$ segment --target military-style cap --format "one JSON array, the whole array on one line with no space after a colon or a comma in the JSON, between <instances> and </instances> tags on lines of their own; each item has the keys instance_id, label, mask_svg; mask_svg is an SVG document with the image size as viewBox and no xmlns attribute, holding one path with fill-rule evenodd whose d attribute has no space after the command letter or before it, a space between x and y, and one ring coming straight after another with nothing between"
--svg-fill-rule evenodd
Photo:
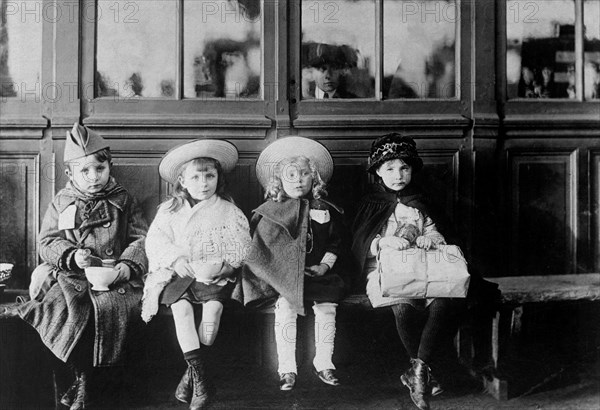
<instances>
[{"instance_id":1,"label":"military-style cap","mask_svg":"<svg viewBox=\"0 0 600 410\"><path fill-rule=\"evenodd\" d=\"M66 163L89 155L104 149L109 148L108 142L97 133L88 128L75 123L71 131L67 131L66 136L66 142L64 152L64 157L63 161Z\"/></svg>"}]
</instances>

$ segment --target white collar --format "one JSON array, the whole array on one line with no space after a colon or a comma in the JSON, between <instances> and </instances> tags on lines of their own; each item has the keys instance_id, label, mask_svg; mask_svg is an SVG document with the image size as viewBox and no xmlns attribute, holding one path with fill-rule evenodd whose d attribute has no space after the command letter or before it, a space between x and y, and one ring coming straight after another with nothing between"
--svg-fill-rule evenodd
<instances>
[{"instance_id":1,"label":"white collar","mask_svg":"<svg viewBox=\"0 0 600 410\"><path fill-rule=\"evenodd\" d=\"M315 98L318 99L323 99L325 92L322 90L317 86L315 86ZM329 98L330 99L335 97L332 96L334 96L337 90L333 90L332 92L328 92Z\"/></svg>"}]
</instances>

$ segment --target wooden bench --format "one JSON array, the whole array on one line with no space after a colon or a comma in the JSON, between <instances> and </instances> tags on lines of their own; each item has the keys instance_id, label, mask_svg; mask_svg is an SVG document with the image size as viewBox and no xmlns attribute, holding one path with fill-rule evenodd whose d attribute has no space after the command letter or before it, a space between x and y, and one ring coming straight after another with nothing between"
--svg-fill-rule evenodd
<instances>
[{"instance_id":1,"label":"wooden bench","mask_svg":"<svg viewBox=\"0 0 600 410\"><path fill-rule=\"evenodd\" d=\"M554 275L542 276L527 276L488 278L488 280L499 284L502 293L501 306L492 321L489 344L490 360L493 366L492 373L482 376L484 385L487 391L499 400L508 400L508 380L498 374L503 360L504 346L516 338L521 333L523 312L525 304L555 302L580 301L595 301L600 300L600 273L591 273L589 274ZM472 340L467 336L461 335L462 329L457 338L458 353L464 363L469 363L473 351Z\"/></svg>"}]
</instances>

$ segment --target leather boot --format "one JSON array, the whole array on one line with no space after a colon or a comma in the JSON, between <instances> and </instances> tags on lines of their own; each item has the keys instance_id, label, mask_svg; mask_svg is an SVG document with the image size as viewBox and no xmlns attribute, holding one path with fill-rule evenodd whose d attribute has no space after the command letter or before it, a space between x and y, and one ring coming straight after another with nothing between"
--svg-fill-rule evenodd
<instances>
[{"instance_id":1,"label":"leather boot","mask_svg":"<svg viewBox=\"0 0 600 410\"><path fill-rule=\"evenodd\" d=\"M429 368L421 359L411 359L412 366L406 373L401 376L401 380L404 385L409 388L412 401L420 410L429 410L428 393L430 380L429 379Z\"/></svg>"},{"instance_id":2,"label":"leather boot","mask_svg":"<svg viewBox=\"0 0 600 410\"><path fill-rule=\"evenodd\" d=\"M70 410L85 410L87 406L89 409L89 395L88 376L87 372L82 371L78 372L77 383L77 387L72 405L70 406Z\"/></svg>"},{"instance_id":3,"label":"leather boot","mask_svg":"<svg viewBox=\"0 0 600 410\"><path fill-rule=\"evenodd\" d=\"M192 370L190 366L188 366L185 371L176 389L175 395L176 399L182 402L186 403L190 403L193 392Z\"/></svg>"},{"instance_id":4,"label":"leather boot","mask_svg":"<svg viewBox=\"0 0 600 410\"><path fill-rule=\"evenodd\" d=\"M193 390L189 410L199 410L207 408L209 401L209 389L205 365L203 359L191 359L187 361L191 371Z\"/></svg>"}]
</instances>

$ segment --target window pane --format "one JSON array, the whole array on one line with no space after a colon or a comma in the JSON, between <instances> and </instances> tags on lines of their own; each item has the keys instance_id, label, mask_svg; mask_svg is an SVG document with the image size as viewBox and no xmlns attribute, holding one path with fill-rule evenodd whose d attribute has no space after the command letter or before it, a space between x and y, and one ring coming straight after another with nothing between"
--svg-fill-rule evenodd
<instances>
[{"instance_id":1,"label":"window pane","mask_svg":"<svg viewBox=\"0 0 600 410\"><path fill-rule=\"evenodd\" d=\"M42 90L40 75L41 71L42 43L42 26L43 22L42 13L42 1L19 2L4 0L0 0L0 97L19 97L26 101L39 100ZM49 10L48 18L54 18Z\"/></svg>"},{"instance_id":2,"label":"window pane","mask_svg":"<svg viewBox=\"0 0 600 410\"><path fill-rule=\"evenodd\" d=\"M184 97L189 98L262 98L260 91L261 71L261 27L262 15L259 0L234 0L217 2L210 0L192 0L184 3Z\"/></svg>"},{"instance_id":3,"label":"window pane","mask_svg":"<svg viewBox=\"0 0 600 410\"><path fill-rule=\"evenodd\" d=\"M600 99L600 2L597 0L586 0L584 3L584 48L585 52L584 81L584 95L585 99Z\"/></svg>"},{"instance_id":4,"label":"window pane","mask_svg":"<svg viewBox=\"0 0 600 410\"><path fill-rule=\"evenodd\" d=\"M177 2L172 0L136 1L99 0L97 7L97 50L96 61L97 67L95 88L97 96L118 96L123 98L144 97L153 97L172 98L176 96L177 54Z\"/></svg>"},{"instance_id":5,"label":"window pane","mask_svg":"<svg viewBox=\"0 0 600 410\"><path fill-rule=\"evenodd\" d=\"M456 97L456 58L456 35L459 13L455 0L413 0L407 1L385 0L383 16L384 20L384 61L383 65L384 71L383 89L385 98L441 98L446 99Z\"/></svg>"},{"instance_id":6,"label":"window pane","mask_svg":"<svg viewBox=\"0 0 600 410\"><path fill-rule=\"evenodd\" d=\"M575 28L575 7L574 0L561 0L515 1L509 0L507 4L507 88L508 98L576 98L575 87L575 55L574 50Z\"/></svg>"},{"instance_id":7,"label":"window pane","mask_svg":"<svg viewBox=\"0 0 600 410\"><path fill-rule=\"evenodd\" d=\"M375 0L351 0L319 1L302 1L302 41L301 56L302 78L302 99L341 98L374 98L374 82L376 69L375 38Z\"/></svg>"}]
</instances>

